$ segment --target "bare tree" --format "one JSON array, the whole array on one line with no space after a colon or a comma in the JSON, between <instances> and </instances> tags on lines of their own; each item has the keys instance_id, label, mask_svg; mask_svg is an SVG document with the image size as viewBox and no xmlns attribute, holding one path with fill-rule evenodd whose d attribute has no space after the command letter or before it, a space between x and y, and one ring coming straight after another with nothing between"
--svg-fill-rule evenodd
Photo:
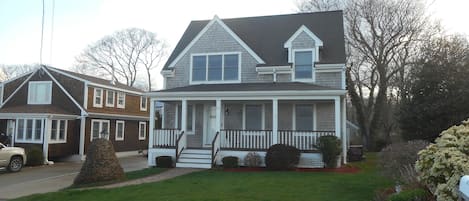
<instances>
[{"instance_id":1,"label":"bare tree","mask_svg":"<svg viewBox=\"0 0 469 201\"><path fill-rule=\"evenodd\" d=\"M133 28L128 28L104 37L100 40L86 48L83 53L76 58L77 63L75 70L79 72L107 78L124 83L130 86L134 86L137 78L141 71L145 70L148 78L148 90L151 90L151 75L150 71L154 69L160 62L166 51L166 45L164 41L157 39L156 34L143 29Z\"/></svg>"},{"instance_id":2,"label":"bare tree","mask_svg":"<svg viewBox=\"0 0 469 201\"><path fill-rule=\"evenodd\" d=\"M11 79L15 77L32 71L39 67L37 66L39 65L29 64L18 64L10 65L0 64L0 81L5 81Z\"/></svg>"},{"instance_id":3,"label":"bare tree","mask_svg":"<svg viewBox=\"0 0 469 201\"><path fill-rule=\"evenodd\" d=\"M301 0L296 2L296 6L297 6L299 12L316 12L325 11L340 10L344 9L345 4L346 0Z\"/></svg>"},{"instance_id":4,"label":"bare tree","mask_svg":"<svg viewBox=\"0 0 469 201\"><path fill-rule=\"evenodd\" d=\"M328 1L315 0L304 0L310 2L311 10L328 10L342 7L344 9L347 58L346 83L352 105L354 106L361 133L364 138L364 144L370 149L374 148L374 137L384 130L383 119L385 115L389 95L394 89L391 84L391 80L400 72L404 72L410 58L410 52L415 48L428 24L428 20L425 13L425 3L420 0L357 0L345 1L335 0L330 6ZM306 11L300 6L299 11Z\"/></svg>"}]
</instances>

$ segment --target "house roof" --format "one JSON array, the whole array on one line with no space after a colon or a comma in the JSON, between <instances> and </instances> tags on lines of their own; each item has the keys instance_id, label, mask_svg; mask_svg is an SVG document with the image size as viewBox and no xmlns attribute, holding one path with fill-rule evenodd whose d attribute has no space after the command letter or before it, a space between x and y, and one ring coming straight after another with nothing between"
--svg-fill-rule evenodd
<instances>
[{"instance_id":1,"label":"house roof","mask_svg":"<svg viewBox=\"0 0 469 201\"><path fill-rule=\"evenodd\" d=\"M247 83L225 84L209 84L191 85L187 86L168 89L157 91L155 92L205 92L228 91L275 91L306 90L342 90L328 87L321 86L313 84L298 82L278 82L276 83Z\"/></svg>"},{"instance_id":2,"label":"house roof","mask_svg":"<svg viewBox=\"0 0 469 201\"><path fill-rule=\"evenodd\" d=\"M279 15L241 18L221 19L225 24L261 58L265 61L264 65L289 65L288 60L288 50L284 48L284 44L303 24L324 42L324 44L321 50L320 59L320 63L345 63L345 56L343 18L342 11L329 11L327 12L301 13L297 14ZM192 21L189 25L164 66L163 70L169 69L170 64L189 44L211 20L203 20L201 21Z\"/></svg>"},{"instance_id":3,"label":"house roof","mask_svg":"<svg viewBox=\"0 0 469 201\"><path fill-rule=\"evenodd\" d=\"M47 69L49 69L61 72L62 73L67 74L72 76L77 77L81 79L86 80L92 83L98 84L110 87L114 87L123 89L140 93L144 92L143 90L133 87L117 82L114 84L112 84L110 80L108 80L87 75L74 72L62 69L46 66Z\"/></svg>"}]
</instances>

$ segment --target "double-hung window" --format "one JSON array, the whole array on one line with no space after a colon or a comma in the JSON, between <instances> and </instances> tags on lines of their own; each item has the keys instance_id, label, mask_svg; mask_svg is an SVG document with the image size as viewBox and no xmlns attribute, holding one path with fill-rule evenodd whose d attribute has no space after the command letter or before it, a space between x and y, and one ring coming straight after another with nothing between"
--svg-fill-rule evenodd
<instances>
[{"instance_id":1,"label":"double-hung window","mask_svg":"<svg viewBox=\"0 0 469 201\"><path fill-rule=\"evenodd\" d=\"M44 130L44 119L17 119L17 127L16 129L17 133L15 141L17 142L30 143L41 143Z\"/></svg>"},{"instance_id":2,"label":"double-hung window","mask_svg":"<svg viewBox=\"0 0 469 201\"><path fill-rule=\"evenodd\" d=\"M107 120L92 119L91 122L91 141L94 139L102 138L109 139L110 124L109 122L111 121Z\"/></svg>"},{"instance_id":3,"label":"double-hung window","mask_svg":"<svg viewBox=\"0 0 469 201\"><path fill-rule=\"evenodd\" d=\"M125 127L125 123L124 121L116 120L116 128L115 139L116 141L120 141L124 140L124 133Z\"/></svg>"},{"instance_id":4,"label":"double-hung window","mask_svg":"<svg viewBox=\"0 0 469 201\"><path fill-rule=\"evenodd\" d=\"M192 56L192 64L191 81L196 83L199 82L206 82L235 81L239 81L239 70L240 66L239 57L240 53L224 53L220 54L196 55Z\"/></svg>"},{"instance_id":5,"label":"double-hung window","mask_svg":"<svg viewBox=\"0 0 469 201\"><path fill-rule=\"evenodd\" d=\"M52 88L52 82L50 81L31 81L29 82L28 91L28 104L51 104Z\"/></svg>"},{"instance_id":6,"label":"double-hung window","mask_svg":"<svg viewBox=\"0 0 469 201\"><path fill-rule=\"evenodd\" d=\"M314 130L314 120L313 109L313 105L303 105L297 104L299 105L295 105L295 124L296 130L303 131L310 131Z\"/></svg>"},{"instance_id":7,"label":"double-hung window","mask_svg":"<svg viewBox=\"0 0 469 201\"><path fill-rule=\"evenodd\" d=\"M143 111L147 111L147 98L143 96L141 96L140 99L140 110Z\"/></svg>"},{"instance_id":8,"label":"double-hung window","mask_svg":"<svg viewBox=\"0 0 469 201\"><path fill-rule=\"evenodd\" d=\"M186 133L189 134L194 134L195 115L195 106L193 105L189 105L188 103L187 108L187 112L186 129ZM177 119L176 126L179 130L181 127L182 109L182 105L178 105L176 109Z\"/></svg>"},{"instance_id":9,"label":"double-hung window","mask_svg":"<svg viewBox=\"0 0 469 201\"><path fill-rule=\"evenodd\" d=\"M114 107L115 101L115 92L111 90L107 90L106 93L106 107Z\"/></svg>"},{"instance_id":10,"label":"double-hung window","mask_svg":"<svg viewBox=\"0 0 469 201\"><path fill-rule=\"evenodd\" d=\"M262 130L264 126L263 123L264 120L263 115L263 106L261 105L245 105L245 123L244 123L246 131L247 130Z\"/></svg>"},{"instance_id":11,"label":"double-hung window","mask_svg":"<svg viewBox=\"0 0 469 201\"><path fill-rule=\"evenodd\" d=\"M125 93L123 92L117 92L117 108L125 108Z\"/></svg>"},{"instance_id":12,"label":"double-hung window","mask_svg":"<svg viewBox=\"0 0 469 201\"><path fill-rule=\"evenodd\" d=\"M103 101L103 89L99 88L94 88L94 92L93 107L102 107Z\"/></svg>"},{"instance_id":13,"label":"double-hung window","mask_svg":"<svg viewBox=\"0 0 469 201\"><path fill-rule=\"evenodd\" d=\"M146 138L146 122L139 122L139 140L145 140Z\"/></svg>"},{"instance_id":14,"label":"double-hung window","mask_svg":"<svg viewBox=\"0 0 469 201\"><path fill-rule=\"evenodd\" d=\"M307 51L295 51L294 58L294 65L295 69L294 76L295 74L295 79L306 79L310 80L313 79L313 53L312 49Z\"/></svg>"},{"instance_id":15,"label":"double-hung window","mask_svg":"<svg viewBox=\"0 0 469 201\"><path fill-rule=\"evenodd\" d=\"M52 119L51 124L50 143L66 143L67 133L67 120L53 120Z\"/></svg>"}]
</instances>

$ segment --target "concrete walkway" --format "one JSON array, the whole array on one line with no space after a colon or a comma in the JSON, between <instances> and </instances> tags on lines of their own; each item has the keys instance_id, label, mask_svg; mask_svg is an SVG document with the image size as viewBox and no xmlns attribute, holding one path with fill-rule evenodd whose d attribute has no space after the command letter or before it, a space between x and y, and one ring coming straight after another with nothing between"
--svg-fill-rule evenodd
<instances>
[{"instance_id":1,"label":"concrete walkway","mask_svg":"<svg viewBox=\"0 0 469 201\"><path fill-rule=\"evenodd\" d=\"M151 176L133 180L128 181L124 182L107 185L103 186L92 187L89 189L96 188L105 189L121 187L125 186L142 184L161 181L173 178L191 173L206 170L204 169L183 168L173 168L158 174Z\"/></svg>"}]
</instances>

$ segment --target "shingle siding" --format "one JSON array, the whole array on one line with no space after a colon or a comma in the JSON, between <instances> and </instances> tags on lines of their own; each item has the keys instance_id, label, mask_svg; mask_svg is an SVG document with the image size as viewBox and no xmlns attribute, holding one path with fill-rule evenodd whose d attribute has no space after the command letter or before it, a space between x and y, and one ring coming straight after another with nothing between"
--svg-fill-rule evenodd
<instances>
[{"instance_id":1,"label":"shingle siding","mask_svg":"<svg viewBox=\"0 0 469 201\"><path fill-rule=\"evenodd\" d=\"M340 72L316 72L316 84L323 86L325 86L335 88L342 88L342 73Z\"/></svg>"},{"instance_id":2,"label":"shingle siding","mask_svg":"<svg viewBox=\"0 0 469 201\"><path fill-rule=\"evenodd\" d=\"M319 103L316 103L316 110L317 122L316 120L317 126L317 130L324 131L334 131L335 129L334 125L335 123L334 117L335 111L334 106L334 102L323 102Z\"/></svg>"},{"instance_id":3,"label":"shingle siding","mask_svg":"<svg viewBox=\"0 0 469 201\"><path fill-rule=\"evenodd\" d=\"M314 40L308 35L305 32L301 32L292 42L292 49L310 49L315 47ZM317 58L316 59L317 61Z\"/></svg>"}]
</instances>

